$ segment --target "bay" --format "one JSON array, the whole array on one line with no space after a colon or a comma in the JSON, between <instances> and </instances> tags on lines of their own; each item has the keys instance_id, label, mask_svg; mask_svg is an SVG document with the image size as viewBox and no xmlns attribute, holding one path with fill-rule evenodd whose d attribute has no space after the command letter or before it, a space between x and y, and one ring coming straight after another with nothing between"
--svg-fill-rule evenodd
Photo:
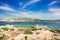
<instances>
[{"instance_id":1,"label":"bay","mask_svg":"<svg viewBox=\"0 0 60 40\"><path fill-rule=\"evenodd\" d=\"M30 27L34 26L38 24L39 25L46 26L56 29L60 30L60 22L8 22L0 21L0 26L3 26L7 25L7 24L16 26L21 27Z\"/></svg>"}]
</instances>

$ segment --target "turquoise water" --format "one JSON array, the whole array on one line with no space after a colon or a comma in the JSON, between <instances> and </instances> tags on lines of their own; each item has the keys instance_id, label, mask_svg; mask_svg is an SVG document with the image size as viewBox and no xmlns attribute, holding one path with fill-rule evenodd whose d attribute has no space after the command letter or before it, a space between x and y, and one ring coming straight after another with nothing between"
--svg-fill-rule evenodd
<instances>
[{"instance_id":1,"label":"turquoise water","mask_svg":"<svg viewBox=\"0 0 60 40\"><path fill-rule=\"evenodd\" d=\"M29 27L37 25L36 24L40 25L47 26L60 30L60 22L2 22L1 20L0 25L1 26L7 25L7 24L16 26L21 27Z\"/></svg>"}]
</instances>

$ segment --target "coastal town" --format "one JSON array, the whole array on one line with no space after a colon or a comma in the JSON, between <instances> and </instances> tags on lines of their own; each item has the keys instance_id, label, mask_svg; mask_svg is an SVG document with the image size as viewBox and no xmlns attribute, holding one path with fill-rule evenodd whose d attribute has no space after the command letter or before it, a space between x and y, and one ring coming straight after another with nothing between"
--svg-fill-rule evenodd
<instances>
[{"instance_id":1,"label":"coastal town","mask_svg":"<svg viewBox=\"0 0 60 40\"><path fill-rule=\"evenodd\" d=\"M54 29L47 26L37 25L36 25L32 27L18 27L11 25L7 25L3 26L0 26L0 40L60 40L60 31Z\"/></svg>"}]
</instances>

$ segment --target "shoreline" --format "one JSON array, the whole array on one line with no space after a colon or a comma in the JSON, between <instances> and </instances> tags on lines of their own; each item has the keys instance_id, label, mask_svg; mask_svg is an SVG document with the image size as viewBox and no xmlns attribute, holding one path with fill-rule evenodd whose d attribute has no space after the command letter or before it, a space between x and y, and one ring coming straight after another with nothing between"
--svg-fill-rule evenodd
<instances>
[{"instance_id":1,"label":"shoreline","mask_svg":"<svg viewBox=\"0 0 60 40\"><path fill-rule=\"evenodd\" d=\"M7 25L11 26L15 27L13 26L20 27L26 28L29 27L27 28L33 27L37 25L44 27L46 26L47 27L52 28L56 30L59 30L60 31L59 29L53 28L53 26L41 25L38 24L34 25L29 25L25 26L24 24L24 26L20 25L13 25L8 24L4 25L0 25L0 27L3 26L7 26Z\"/></svg>"},{"instance_id":2,"label":"shoreline","mask_svg":"<svg viewBox=\"0 0 60 40\"><path fill-rule=\"evenodd\" d=\"M45 35L46 38L47 35L51 35L50 37L52 37L52 35L53 35L53 36L56 37L56 36L54 36L54 34L57 35L60 37L59 35L60 35L60 31L54 29L47 26L40 26L40 25L36 25L32 27L27 27L26 29L25 27L16 27L12 25L5 25L5 26L2 26L0 27L0 36L3 37L3 40L12 40L13 38L14 40L16 39L17 40L19 39L19 40L22 39L22 40L25 40L26 35L28 39L26 40L33 39L31 38L32 35L34 37L36 36L36 39L38 35L44 36ZM20 38L21 36L22 38ZM47 35L44 34L47 34ZM51 34L53 34L51 35ZM9 36L7 37L7 36ZM2 35L2 36L1 35ZM3 36L4 35L4 36ZM39 38L40 39L40 38Z\"/></svg>"}]
</instances>

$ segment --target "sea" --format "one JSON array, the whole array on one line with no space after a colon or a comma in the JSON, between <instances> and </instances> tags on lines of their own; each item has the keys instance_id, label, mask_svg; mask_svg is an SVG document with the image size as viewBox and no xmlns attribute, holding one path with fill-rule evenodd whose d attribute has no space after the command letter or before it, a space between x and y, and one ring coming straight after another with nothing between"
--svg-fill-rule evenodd
<instances>
[{"instance_id":1,"label":"sea","mask_svg":"<svg viewBox=\"0 0 60 40\"><path fill-rule=\"evenodd\" d=\"M60 22L8 22L0 21L0 26L4 26L8 24L11 25L13 25L19 27L31 27L37 25L47 26L52 28L60 30Z\"/></svg>"}]
</instances>

